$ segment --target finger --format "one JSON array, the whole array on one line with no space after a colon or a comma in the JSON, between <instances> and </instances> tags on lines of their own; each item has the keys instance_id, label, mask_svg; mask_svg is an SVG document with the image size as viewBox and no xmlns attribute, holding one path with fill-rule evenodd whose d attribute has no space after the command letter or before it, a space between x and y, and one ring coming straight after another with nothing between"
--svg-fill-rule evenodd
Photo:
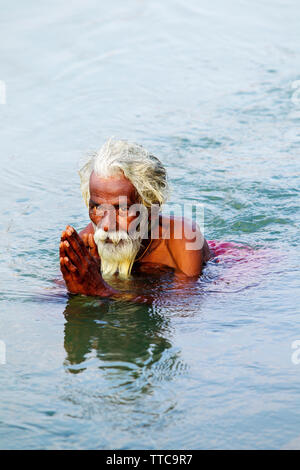
<instances>
[{"instance_id":1,"label":"finger","mask_svg":"<svg viewBox=\"0 0 300 470\"><path fill-rule=\"evenodd\" d=\"M88 241L89 241L89 245L91 254L95 257L99 257L98 248L94 240L94 238L92 234L89 234Z\"/></svg>"},{"instance_id":2,"label":"finger","mask_svg":"<svg viewBox=\"0 0 300 470\"><path fill-rule=\"evenodd\" d=\"M76 232L75 228L70 225L67 225L65 231L69 236L74 232Z\"/></svg>"},{"instance_id":3,"label":"finger","mask_svg":"<svg viewBox=\"0 0 300 470\"><path fill-rule=\"evenodd\" d=\"M69 258L65 256L60 258L60 266L63 274L70 278L70 277L72 273L72 264L69 259Z\"/></svg>"},{"instance_id":4,"label":"finger","mask_svg":"<svg viewBox=\"0 0 300 470\"><path fill-rule=\"evenodd\" d=\"M61 241L64 241L67 237L66 230L65 230L63 231L62 232L61 237Z\"/></svg>"},{"instance_id":5,"label":"finger","mask_svg":"<svg viewBox=\"0 0 300 470\"><path fill-rule=\"evenodd\" d=\"M60 242L59 247L59 254L60 258L64 257L65 256L64 251L64 243L62 242Z\"/></svg>"},{"instance_id":6,"label":"finger","mask_svg":"<svg viewBox=\"0 0 300 470\"><path fill-rule=\"evenodd\" d=\"M63 275L65 281L67 285L67 287L71 287L71 286L73 282L73 277L72 273L69 269L68 264L69 263L65 261L69 259L66 257L61 257L60 260L60 268Z\"/></svg>"},{"instance_id":7,"label":"finger","mask_svg":"<svg viewBox=\"0 0 300 470\"><path fill-rule=\"evenodd\" d=\"M70 272L69 267L71 270L71 267L68 262L68 258L66 257L61 257L60 260L60 266L66 286L69 292L76 292L76 289L74 289L74 281L75 273Z\"/></svg>"},{"instance_id":8,"label":"finger","mask_svg":"<svg viewBox=\"0 0 300 470\"><path fill-rule=\"evenodd\" d=\"M67 225L65 229L62 233L62 240L67 240L71 237L75 230L72 226L68 225Z\"/></svg>"},{"instance_id":9,"label":"finger","mask_svg":"<svg viewBox=\"0 0 300 470\"><path fill-rule=\"evenodd\" d=\"M83 259L90 254L87 248L82 240L79 236L75 229L72 230L67 230L68 237L68 241L69 241L72 247L79 257L80 256L82 260Z\"/></svg>"},{"instance_id":10,"label":"finger","mask_svg":"<svg viewBox=\"0 0 300 470\"><path fill-rule=\"evenodd\" d=\"M77 241L78 245L80 246L83 251L85 251L86 247L83 241L77 232L74 228L71 229L73 229L72 231L72 235L71 235L73 239Z\"/></svg>"},{"instance_id":11,"label":"finger","mask_svg":"<svg viewBox=\"0 0 300 470\"><path fill-rule=\"evenodd\" d=\"M69 275L69 272L66 267L64 263L64 257L60 257L60 268L62 273L64 277Z\"/></svg>"},{"instance_id":12,"label":"finger","mask_svg":"<svg viewBox=\"0 0 300 470\"><path fill-rule=\"evenodd\" d=\"M80 258L74 250L68 240L66 240L63 242L62 243L64 247L65 254L64 256L68 257L72 263L73 264L77 267L81 267L80 266L81 263Z\"/></svg>"},{"instance_id":13,"label":"finger","mask_svg":"<svg viewBox=\"0 0 300 470\"><path fill-rule=\"evenodd\" d=\"M83 234L82 237L83 242L88 249L89 244L88 243L88 234Z\"/></svg>"},{"instance_id":14,"label":"finger","mask_svg":"<svg viewBox=\"0 0 300 470\"><path fill-rule=\"evenodd\" d=\"M91 245L90 238L90 234L85 233L85 234L82 235L82 239L85 246L89 251L92 256L93 256L93 246Z\"/></svg>"},{"instance_id":15,"label":"finger","mask_svg":"<svg viewBox=\"0 0 300 470\"><path fill-rule=\"evenodd\" d=\"M64 264L69 273L69 275L71 278L71 280L76 282L80 276L78 269L73 264L68 257L64 257ZM69 287L71 288L75 285L73 283L73 285Z\"/></svg>"},{"instance_id":16,"label":"finger","mask_svg":"<svg viewBox=\"0 0 300 470\"><path fill-rule=\"evenodd\" d=\"M77 271L77 270L76 266L72 263L68 257L64 257L64 265L66 266L67 270L73 274Z\"/></svg>"},{"instance_id":17,"label":"finger","mask_svg":"<svg viewBox=\"0 0 300 470\"><path fill-rule=\"evenodd\" d=\"M73 257L72 263L74 261L77 267L82 267L86 262L89 255L88 249L84 246L84 248L83 248L79 245L77 240L76 240L73 236L68 238L68 242L69 242L71 248L70 248L76 256L77 257L77 261L76 263Z\"/></svg>"},{"instance_id":18,"label":"finger","mask_svg":"<svg viewBox=\"0 0 300 470\"><path fill-rule=\"evenodd\" d=\"M97 247L96 246L93 235L92 234L88 234L88 241L89 247L93 249L93 248Z\"/></svg>"},{"instance_id":19,"label":"finger","mask_svg":"<svg viewBox=\"0 0 300 470\"><path fill-rule=\"evenodd\" d=\"M62 237L63 241L67 240L72 247L74 252L78 255L79 259L81 259L86 255L87 251L87 249L82 241L74 228L69 225L68 225L63 233ZM81 243L77 242L79 238Z\"/></svg>"}]
</instances>

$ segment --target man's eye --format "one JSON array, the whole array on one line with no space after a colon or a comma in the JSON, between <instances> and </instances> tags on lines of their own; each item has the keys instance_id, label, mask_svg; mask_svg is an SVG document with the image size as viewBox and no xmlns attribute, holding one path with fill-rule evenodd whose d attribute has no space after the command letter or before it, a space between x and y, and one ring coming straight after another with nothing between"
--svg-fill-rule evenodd
<instances>
[{"instance_id":1,"label":"man's eye","mask_svg":"<svg viewBox=\"0 0 300 470\"><path fill-rule=\"evenodd\" d=\"M95 209L97 213L102 213L103 211L103 207L102 209L101 205L90 205L90 209L91 211L95 211Z\"/></svg>"},{"instance_id":2,"label":"man's eye","mask_svg":"<svg viewBox=\"0 0 300 470\"><path fill-rule=\"evenodd\" d=\"M127 211L127 206L121 206L120 205L119 210L121 213L126 213Z\"/></svg>"}]
</instances>

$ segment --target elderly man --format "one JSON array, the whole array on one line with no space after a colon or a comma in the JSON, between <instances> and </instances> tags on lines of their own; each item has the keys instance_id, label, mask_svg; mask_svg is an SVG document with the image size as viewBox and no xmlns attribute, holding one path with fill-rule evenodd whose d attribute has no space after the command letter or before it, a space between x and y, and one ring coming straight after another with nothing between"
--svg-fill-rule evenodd
<instances>
[{"instance_id":1,"label":"elderly man","mask_svg":"<svg viewBox=\"0 0 300 470\"><path fill-rule=\"evenodd\" d=\"M105 297L114 297L119 295L107 282L111 276L117 275L124 279L129 278L133 269L135 273L171 270L179 278L197 278L201 273L203 264L210 258L210 251L207 243L196 224L183 218L165 216L161 214L160 209L167 197L168 189L166 170L160 161L141 146L124 141L114 141L109 139L99 151L93 154L80 171L82 195L89 210L90 223L78 234L74 228L69 226L63 231L60 244L60 266L68 291L72 293Z\"/></svg>"}]
</instances>

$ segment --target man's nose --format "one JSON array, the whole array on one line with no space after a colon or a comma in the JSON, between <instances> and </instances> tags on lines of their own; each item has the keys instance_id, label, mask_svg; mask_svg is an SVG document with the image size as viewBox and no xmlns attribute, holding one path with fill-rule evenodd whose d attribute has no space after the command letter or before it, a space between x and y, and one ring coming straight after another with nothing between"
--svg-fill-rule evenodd
<instances>
[{"instance_id":1,"label":"man's nose","mask_svg":"<svg viewBox=\"0 0 300 470\"><path fill-rule=\"evenodd\" d=\"M112 211L108 210L110 211L105 211L105 213L101 221L101 227L104 231L108 232L109 231L116 231L116 216L115 211L111 210Z\"/></svg>"}]
</instances>

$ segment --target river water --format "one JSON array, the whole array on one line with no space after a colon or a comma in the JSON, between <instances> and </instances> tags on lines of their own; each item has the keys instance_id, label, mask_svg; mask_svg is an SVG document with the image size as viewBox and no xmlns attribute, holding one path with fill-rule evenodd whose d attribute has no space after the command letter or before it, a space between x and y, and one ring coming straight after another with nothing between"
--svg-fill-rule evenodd
<instances>
[{"instance_id":1,"label":"river water","mask_svg":"<svg viewBox=\"0 0 300 470\"><path fill-rule=\"evenodd\" d=\"M297 445L300 420L300 367L296 340L300 340L299 245L300 42L299 27L300 6L298 0L188 0L133 0L52 2L17 1L9 3L1 0L0 35L1 248L0 373L0 447L6 449L131 449L276 448ZM171 203L195 204L204 209L203 227L206 239L233 242L248 247L241 258L230 256L209 262L196 285L175 289L168 275L141 280L156 292L156 300L150 307L69 295L52 282L59 275L58 254L59 235L67 223L81 230L89 220L79 189L78 167L81 157L90 150L99 148L108 136L137 141L158 156L167 167L172 188ZM124 286L130 290L139 280L131 280Z\"/></svg>"}]
</instances>

